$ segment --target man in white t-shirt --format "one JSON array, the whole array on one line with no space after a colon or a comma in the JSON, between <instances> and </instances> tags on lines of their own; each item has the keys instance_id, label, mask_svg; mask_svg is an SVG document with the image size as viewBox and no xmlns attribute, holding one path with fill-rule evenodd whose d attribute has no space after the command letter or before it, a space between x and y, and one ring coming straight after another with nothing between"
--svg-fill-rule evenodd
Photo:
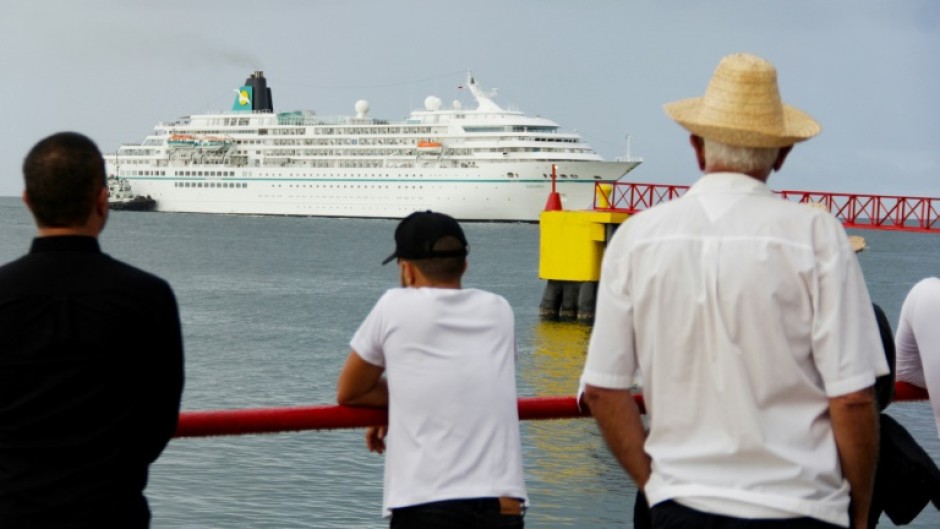
<instances>
[{"instance_id":1,"label":"man in white t-shirt","mask_svg":"<svg viewBox=\"0 0 940 529\"><path fill-rule=\"evenodd\" d=\"M775 67L753 54L735 54L721 60L704 96L667 105L666 112L691 133L690 140L703 176L683 197L630 217L614 234L603 260L594 325L582 378L587 402L611 450L650 501L652 527L796 528L866 527L878 444L875 399L872 389L876 376L889 373L868 293L858 262L842 226L832 215L780 199L765 183L772 171L779 170L794 144L818 134L820 127L810 116L780 101ZM640 373L650 432L646 433L629 388Z\"/></svg>"},{"instance_id":2,"label":"man in white t-shirt","mask_svg":"<svg viewBox=\"0 0 940 529\"><path fill-rule=\"evenodd\" d=\"M940 323L940 278L930 277L923 279L913 286L907 295L902 306L895 339L897 359L897 380L927 390L933 410L938 431L940 433Z\"/></svg>"},{"instance_id":3,"label":"man in white t-shirt","mask_svg":"<svg viewBox=\"0 0 940 529\"><path fill-rule=\"evenodd\" d=\"M337 399L340 404L389 407L389 426L369 428L366 435L368 449L386 454L383 514L390 517L391 529L433 528L444 529L521 529L527 498L523 476L515 378L515 342L513 310L503 297L481 290L461 288L461 278L466 269L467 241L457 221L439 212L417 212L403 219L395 231L396 251L382 263L398 259L402 288L390 289L382 296L351 339L351 351L338 380Z\"/></svg>"}]
</instances>

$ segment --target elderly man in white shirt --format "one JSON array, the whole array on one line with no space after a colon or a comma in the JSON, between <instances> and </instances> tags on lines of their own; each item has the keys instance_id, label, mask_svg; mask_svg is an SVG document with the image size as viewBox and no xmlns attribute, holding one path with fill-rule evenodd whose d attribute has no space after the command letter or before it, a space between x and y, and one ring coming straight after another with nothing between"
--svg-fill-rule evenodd
<instances>
[{"instance_id":1,"label":"elderly man in white shirt","mask_svg":"<svg viewBox=\"0 0 940 529\"><path fill-rule=\"evenodd\" d=\"M586 400L611 450L648 498L654 527L754 527L795 528L866 527L877 451L877 415L872 387L877 376L888 372L867 288L844 229L832 215L780 199L765 184L771 172L780 169L794 144L816 135L821 128L810 116L781 102L773 65L752 54L735 54L721 60L704 97L668 104L665 111L688 131L703 177L681 198L629 218L615 233L604 256L594 327L582 378ZM650 427L646 433L629 389L639 374Z\"/></svg>"}]
</instances>

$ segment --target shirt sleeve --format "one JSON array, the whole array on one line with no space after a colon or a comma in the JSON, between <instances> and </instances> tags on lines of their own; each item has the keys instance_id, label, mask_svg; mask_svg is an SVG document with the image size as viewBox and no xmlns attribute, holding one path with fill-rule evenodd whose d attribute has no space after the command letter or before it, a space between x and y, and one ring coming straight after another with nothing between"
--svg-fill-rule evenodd
<instances>
[{"instance_id":1,"label":"shirt sleeve","mask_svg":"<svg viewBox=\"0 0 940 529\"><path fill-rule=\"evenodd\" d=\"M915 337L912 322L912 316L916 286L908 294L903 303L895 337L897 379L922 388L926 388L924 372L917 341Z\"/></svg>"},{"instance_id":2,"label":"shirt sleeve","mask_svg":"<svg viewBox=\"0 0 940 529\"><path fill-rule=\"evenodd\" d=\"M634 345L633 311L634 307L629 288L629 268L626 264L627 257L624 247L624 241L627 230L624 225L616 234L604 255L598 290L594 323L590 339L587 358L580 381L579 396L586 384L611 389L628 389L632 386L637 366Z\"/></svg>"},{"instance_id":3,"label":"shirt sleeve","mask_svg":"<svg viewBox=\"0 0 940 529\"><path fill-rule=\"evenodd\" d=\"M380 298L354 334L350 342L351 349L357 353L365 362L381 367L385 367L385 359L383 345L387 327L384 316L384 310L388 296L388 292Z\"/></svg>"},{"instance_id":4,"label":"shirt sleeve","mask_svg":"<svg viewBox=\"0 0 940 529\"><path fill-rule=\"evenodd\" d=\"M921 281L913 287L902 306L901 315L896 338L898 379L927 389L939 433L940 431L940 324L940 279L930 278Z\"/></svg>"},{"instance_id":5,"label":"shirt sleeve","mask_svg":"<svg viewBox=\"0 0 940 529\"><path fill-rule=\"evenodd\" d=\"M814 359L828 397L835 397L873 386L876 377L890 373L880 337L873 307L858 260L841 225L833 218L820 216L815 236L816 246L817 278L812 343Z\"/></svg>"}]
</instances>

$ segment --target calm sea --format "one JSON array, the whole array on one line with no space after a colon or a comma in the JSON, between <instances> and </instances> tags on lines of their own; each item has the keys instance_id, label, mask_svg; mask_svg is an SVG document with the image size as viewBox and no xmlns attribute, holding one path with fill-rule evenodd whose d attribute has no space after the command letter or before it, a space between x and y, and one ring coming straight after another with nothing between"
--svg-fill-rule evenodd
<instances>
[{"instance_id":1,"label":"calm sea","mask_svg":"<svg viewBox=\"0 0 940 529\"><path fill-rule=\"evenodd\" d=\"M384 289L397 285L397 268L378 264L391 250L395 221L114 212L101 241L106 253L167 278L176 291L183 321L187 377L183 407L192 410L328 404L334 401L335 378L348 352L348 339ZM381 516L382 457L365 451L361 429L174 440L153 468L148 492L154 516L153 528L387 528ZM518 380L521 396L571 395L576 389L590 328L576 324L540 322L537 311L544 284L538 278L538 225L477 223L464 226L472 247L465 284L504 295L515 308L519 349ZM635 488L607 451L592 419L529 421L522 424L526 477L532 504L526 519L529 528L629 528ZM870 249L859 255L873 299L882 306L895 326L904 294L919 278L940 274L940 235L864 231ZM17 197L0 197L0 263L26 253L34 231L30 216ZM927 403L896 403L888 410L906 426L936 460L940 461L940 441ZM911 527L940 528L940 514L929 506Z\"/></svg>"}]
</instances>

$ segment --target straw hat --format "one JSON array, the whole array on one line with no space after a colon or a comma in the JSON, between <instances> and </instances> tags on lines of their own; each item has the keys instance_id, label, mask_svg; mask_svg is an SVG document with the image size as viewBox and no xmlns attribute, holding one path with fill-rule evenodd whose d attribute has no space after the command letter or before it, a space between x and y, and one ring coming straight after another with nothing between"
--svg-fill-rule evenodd
<instances>
[{"instance_id":1,"label":"straw hat","mask_svg":"<svg viewBox=\"0 0 940 529\"><path fill-rule=\"evenodd\" d=\"M806 113L782 103L779 93L776 70L770 62L751 54L743 53L726 56L718 65L703 97L677 101L663 106L670 117L695 135L730 145L746 147L782 147L806 140L818 134L821 129L820 125Z\"/></svg>"},{"instance_id":2,"label":"straw hat","mask_svg":"<svg viewBox=\"0 0 940 529\"><path fill-rule=\"evenodd\" d=\"M866 241L862 236L855 235L848 236L850 244L854 252L858 253L866 249L867 247Z\"/></svg>"}]
</instances>

